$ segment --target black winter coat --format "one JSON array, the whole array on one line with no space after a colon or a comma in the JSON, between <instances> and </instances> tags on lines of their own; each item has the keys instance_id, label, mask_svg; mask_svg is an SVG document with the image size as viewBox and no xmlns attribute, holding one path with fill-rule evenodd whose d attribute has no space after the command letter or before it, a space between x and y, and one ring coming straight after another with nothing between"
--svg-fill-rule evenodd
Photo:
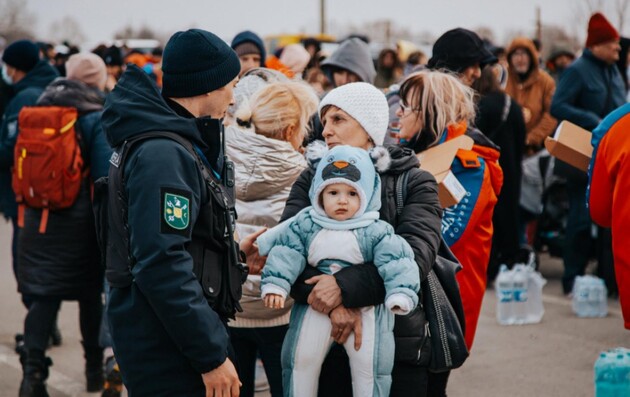
<instances>
[{"instance_id":1,"label":"black winter coat","mask_svg":"<svg viewBox=\"0 0 630 397\"><path fill-rule=\"evenodd\" d=\"M111 234L107 252L109 269L131 266L133 281L130 286L111 287L108 315L118 363L131 396L205 396L201 375L216 368L226 360L229 346L227 330L221 318L209 305L203 293L201 285L193 271L193 256L186 248L193 245L195 225L201 221L211 199L206 183L193 155L182 145L168 138L154 138L139 143L132 148L124 164L124 184L127 216L125 228L130 240L130 252L133 262L127 256L113 251ZM147 132L168 131L178 134L191 142L216 168L219 144L219 120L196 118L176 103L164 99L158 88L140 68L130 65L106 100L102 123L111 146L118 148L131 138ZM219 242L203 241L209 244L201 255L210 258ZM224 219L224 211L213 205L211 214L217 223ZM110 212L110 224L114 216L122 216ZM111 233L118 233L112 225Z\"/></svg>"},{"instance_id":2,"label":"black winter coat","mask_svg":"<svg viewBox=\"0 0 630 397\"><path fill-rule=\"evenodd\" d=\"M507 94L500 92L487 94L479 100L476 126L502 150L499 161L504 174L503 183L493 215L494 232L493 237L493 260L509 261L517 252L519 248L519 205L522 169L521 164L525 146L526 130L521 108L512 98L506 119L502 121Z\"/></svg>"},{"instance_id":3,"label":"black winter coat","mask_svg":"<svg viewBox=\"0 0 630 397\"><path fill-rule=\"evenodd\" d=\"M61 79L52 83L38 100L37 105L75 106L79 112L77 130L81 137L82 154L86 167L90 167L90 175L83 180L79 196L72 206L64 210L50 211L46 233L42 234L38 232L42 211L38 209L25 208L25 224L19 235L18 254L19 261L18 272L18 289L22 294L49 296L65 299L79 299L101 293L103 282L103 273L96 238L90 191L92 181L105 174L108 168L108 161L112 151L105 139L100 120L103 101L103 96L79 82Z\"/></svg>"},{"instance_id":4,"label":"black winter coat","mask_svg":"<svg viewBox=\"0 0 630 397\"><path fill-rule=\"evenodd\" d=\"M434 264L441 241L441 224L442 210L438 199L436 182L432 175L418 168L419 162L412 150L390 145L389 150L392 162L388 170L380 174L382 185L381 197L383 205L380 210L380 219L394 225L396 233L404 238L413 249L420 273L421 281L425 279ZM341 270L334 275L342 293L342 300L345 307L354 308L382 304L385 296L385 288L376 268L371 264L363 264L349 267ZM294 185L291 192L281 219L286 220L310 204L308 193L315 171L310 168L303 172ZM410 337L423 338L425 318L420 308L407 316L397 316L394 331L396 342L399 346L409 341ZM409 175L405 204L401 216L397 218L395 196L396 192L395 185L396 177L408 169ZM292 295L296 301L305 303L312 288L303 283L304 280L320 273L317 269L308 267L293 287Z\"/></svg>"}]
</instances>

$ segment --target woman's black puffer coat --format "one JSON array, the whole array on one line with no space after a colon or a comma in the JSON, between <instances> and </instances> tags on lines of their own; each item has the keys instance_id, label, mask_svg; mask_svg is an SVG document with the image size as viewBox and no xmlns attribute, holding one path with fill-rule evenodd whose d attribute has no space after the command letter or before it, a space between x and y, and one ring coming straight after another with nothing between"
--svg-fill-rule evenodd
<instances>
[{"instance_id":1,"label":"woman's black puffer coat","mask_svg":"<svg viewBox=\"0 0 630 397\"><path fill-rule=\"evenodd\" d=\"M104 98L102 94L76 81L60 79L50 85L39 100L38 105L74 106L79 110L78 129L81 139L82 156L90 171L90 175L83 180L79 194L74 204L68 208L50 212L45 233L38 233L42 213L40 209L25 208L24 226L19 233L18 263L18 288L21 293L26 294L75 300L101 292L103 284L103 270L100 260L100 252L97 244L91 198L91 181L107 173L112 150L107 143L101 127L101 111Z\"/></svg>"},{"instance_id":2,"label":"woman's black puffer coat","mask_svg":"<svg viewBox=\"0 0 630 397\"><path fill-rule=\"evenodd\" d=\"M396 233L405 239L413 249L420 272L421 281L425 279L436 259L441 240L441 224L442 210L438 198L436 181L432 175L418 168L419 161L410 149L393 146L387 147L392 161L388 170L380 173L382 184L380 218L394 226ZM341 290L343 306L353 308L382 304L385 296L385 289L376 267L371 264L349 266L334 275ZM417 352L406 347L417 346L425 337L424 333L426 320L420 304L415 311L406 316L396 316L394 332L396 343L396 361L409 359L404 353L411 353L415 357ZM295 215L302 209L310 205L308 193L315 170L311 168L305 170L294 184L282 216L283 221ZM305 303L312 287L303 283L304 280L321 273L312 267L308 267L295 284L292 291L292 295L296 301ZM409 170L406 196L401 216L396 215L395 184L397 176Z\"/></svg>"}]
</instances>

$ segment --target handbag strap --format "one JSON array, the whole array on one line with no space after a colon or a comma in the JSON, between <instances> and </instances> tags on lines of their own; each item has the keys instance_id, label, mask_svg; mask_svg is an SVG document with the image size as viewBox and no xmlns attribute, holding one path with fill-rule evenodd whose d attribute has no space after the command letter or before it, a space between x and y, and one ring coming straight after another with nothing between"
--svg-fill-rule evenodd
<instances>
[{"instance_id":1,"label":"handbag strap","mask_svg":"<svg viewBox=\"0 0 630 397\"><path fill-rule=\"evenodd\" d=\"M407 170L397 176L395 182L395 192L396 192L395 196L396 212L397 218L401 215L403 210L406 199L407 193L407 186L409 175L409 170Z\"/></svg>"}]
</instances>

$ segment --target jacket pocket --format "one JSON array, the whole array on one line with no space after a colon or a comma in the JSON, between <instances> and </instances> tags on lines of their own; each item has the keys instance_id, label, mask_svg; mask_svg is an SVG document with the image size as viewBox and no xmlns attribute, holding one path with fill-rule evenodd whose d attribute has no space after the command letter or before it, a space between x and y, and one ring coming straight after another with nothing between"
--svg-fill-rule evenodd
<instances>
[{"instance_id":1,"label":"jacket pocket","mask_svg":"<svg viewBox=\"0 0 630 397\"><path fill-rule=\"evenodd\" d=\"M425 312L422 305L418 305L412 312L405 316L395 315L394 337L395 335L395 361L414 366L425 367L429 365L431 357L431 345L429 342L429 328Z\"/></svg>"}]
</instances>

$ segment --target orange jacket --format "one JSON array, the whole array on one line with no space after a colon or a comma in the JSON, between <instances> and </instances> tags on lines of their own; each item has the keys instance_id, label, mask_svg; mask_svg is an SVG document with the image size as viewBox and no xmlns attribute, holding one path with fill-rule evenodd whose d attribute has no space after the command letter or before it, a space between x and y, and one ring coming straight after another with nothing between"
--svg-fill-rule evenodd
<instances>
[{"instance_id":1,"label":"orange jacket","mask_svg":"<svg viewBox=\"0 0 630 397\"><path fill-rule=\"evenodd\" d=\"M546 72L540 69L538 65L538 53L532 41L529 39L521 37L513 40L507 51L508 57L508 63L512 53L518 48L522 48L529 52L533 64L531 73L526 80L521 82L516 72L510 63L508 70L508 80L505 92L513 98L524 110L524 112L530 112L529 121L526 117L526 127L528 144L539 146L543 144L545 137L550 136L554 130L557 124L556 119L550 115L551 104L556 85L552 77Z\"/></svg>"},{"instance_id":2,"label":"orange jacket","mask_svg":"<svg viewBox=\"0 0 630 397\"><path fill-rule=\"evenodd\" d=\"M466 122L449 126L444 140L449 140L465 134L473 138L475 143L472 150L460 150L452 164L451 170L467 191L466 195L459 204L445 209L442 224L442 233L445 240L464 268L457 274L466 322L465 338L468 348L472 347L487 282L487 269L492 243L493 227L492 220L494 208L503 182L503 173L498 163L499 149L478 130L469 129Z\"/></svg>"},{"instance_id":3,"label":"orange jacket","mask_svg":"<svg viewBox=\"0 0 630 397\"><path fill-rule=\"evenodd\" d=\"M292 79L295 75L295 73L289 68L280 61L277 57L273 56L269 56L266 61L265 66L270 69L279 71L289 78Z\"/></svg>"},{"instance_id":4,"label":"orange jacket","mask_svg":"<svg viewBox=\"0 0 630 397\"><path fill-rule=\"evenodd\" d=\"M630 244L630 229L628 225L630 221L630 135L630 104L626 104L606 118L598 128L607 126L609 119L619 117L604 134L597 148L593 165L589 195L589 203L590 213L593 221L602 226L612 228L612 241L615 271L624 321L624 327L630 330Z\"/></svg>"}]
</instances>

